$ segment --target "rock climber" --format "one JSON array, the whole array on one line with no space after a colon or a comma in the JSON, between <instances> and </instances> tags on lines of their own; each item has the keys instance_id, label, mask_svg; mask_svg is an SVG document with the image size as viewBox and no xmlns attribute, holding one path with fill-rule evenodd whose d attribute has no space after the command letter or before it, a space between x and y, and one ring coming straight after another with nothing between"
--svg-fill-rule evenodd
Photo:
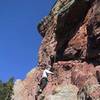
<instances>
[{"instance_id":1,"label":"rock climber","mask_svg":"<svg viewBox=\"0 0 100 100\"><path fill-rule=\"evenodd\" d=\"M50 71L51 67L49 64L49 67L48 67L43 71L42 78L40 81L39 88L38 92L41 93L42 93L43 90L46 86L48 82L48 74L54 74L54 73Z\"/></svg>"}]
</instances>

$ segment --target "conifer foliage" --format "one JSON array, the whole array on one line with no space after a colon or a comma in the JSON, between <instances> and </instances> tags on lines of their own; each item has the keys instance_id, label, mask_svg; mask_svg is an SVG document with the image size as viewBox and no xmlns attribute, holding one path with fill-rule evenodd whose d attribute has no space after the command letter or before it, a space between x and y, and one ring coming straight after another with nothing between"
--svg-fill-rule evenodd
<instances>
[{"instance_id":1,"label":"conifer foliage","mask_svg":"<svg viewBox=\"0 0 100 100\"><path fill-rule=\"evenodd\" d=\"M11 96L13 93L13 88L14 82L14 78L13 77L11 78L5 83L0 80L0 100L11 100Z\"/></svg>"}]
</instances>

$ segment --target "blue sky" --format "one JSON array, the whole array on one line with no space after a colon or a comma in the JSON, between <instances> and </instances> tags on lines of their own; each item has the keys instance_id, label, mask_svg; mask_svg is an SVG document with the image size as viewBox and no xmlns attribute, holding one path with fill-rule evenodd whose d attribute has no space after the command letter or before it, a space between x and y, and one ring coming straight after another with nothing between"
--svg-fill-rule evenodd
<instances>
[{"instance_id":1,"label":"blue sky","mask_svg":"<svg viewBox=\"0 0 100 100\"><path fill-rule=\"evenodd\" d=\"M54 3L56 1L54 0L0 0L0 80L7 81L10 77L14 76L16 80L17 79L24 79L26 74L35 66L37 65L38 51L42 38L38 32L37 29L37 25L40 20L49 13L50 9Z\"/></svg>"}]
</instances>

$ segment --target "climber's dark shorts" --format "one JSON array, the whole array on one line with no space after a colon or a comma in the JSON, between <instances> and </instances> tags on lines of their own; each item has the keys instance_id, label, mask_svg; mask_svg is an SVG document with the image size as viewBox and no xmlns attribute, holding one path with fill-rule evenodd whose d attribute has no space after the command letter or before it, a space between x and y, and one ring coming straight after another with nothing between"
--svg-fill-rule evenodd
<instances>
[{"instance_id":1,"label":"climber's dark shorts","mask_svg":"<svg viewBox=\"0 0 100 100\"><path fill-rule=\"evenodd\" d=\"M48 80L47 78L42 78L40 82L40 89L42 89L42 90L46 87Z\"/></svg>"}]
</instances>

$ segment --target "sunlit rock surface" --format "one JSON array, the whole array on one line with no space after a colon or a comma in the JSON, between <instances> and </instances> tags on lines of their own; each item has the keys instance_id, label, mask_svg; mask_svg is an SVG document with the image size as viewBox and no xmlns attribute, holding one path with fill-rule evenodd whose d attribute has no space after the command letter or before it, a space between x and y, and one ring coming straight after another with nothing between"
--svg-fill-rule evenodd
<instances>
[{"instance_id":1,"label":"sunlit rock surface","mask_svg":"<svg viewBox=\"0 0 100 100\"><path fill-rule=\"evenodd\" d=\"M100 0L57 0L53 7L52 8L48 16L44 17L38 25L38 30L43 38L39 51L38 67L37 67L29 72L26 77L25 80L18 80L16 81L13 89L14 91L14 95L12 96L12 100L100 100ZM43 93L36 97L36 93L38 84L41 79L41 77L42 73L45 68L45 62L47 65L50 60L50 55L56 55L55 60L52 67L52 71L54 72L54 75L50 75L48 78L49 81L47 85L43 91Z\"/></svg>"}]
</instances>

